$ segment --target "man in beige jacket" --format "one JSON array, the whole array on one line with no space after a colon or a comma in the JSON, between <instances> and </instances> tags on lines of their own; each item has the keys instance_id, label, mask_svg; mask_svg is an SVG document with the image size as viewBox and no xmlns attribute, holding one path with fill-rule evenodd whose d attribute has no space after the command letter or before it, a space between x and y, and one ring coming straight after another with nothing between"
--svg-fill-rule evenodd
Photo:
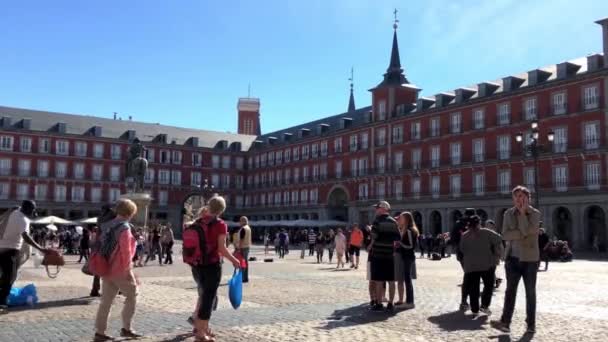
<instances>
[{"instance_id":1,"label":"man in beige jacket","mask_svg":"<svg viewBox=\"0 0 608 342\"><path fill-rule=\"evenodd\" d=\"M498 321L490 321L493 327L504 332L510 332L510 325L514 310L518 285L522 277L524 282L526 295L526 313L527 333L535 334L536 298L536 284L539 256L538 238L540 217L540 212L530 205L531 193L525 186L516 186L512 192L514 206L506 211L503 218L502 237L507 243L505 254L505 268L507 283L502 318Z\"/></svg>"}]
</instances>

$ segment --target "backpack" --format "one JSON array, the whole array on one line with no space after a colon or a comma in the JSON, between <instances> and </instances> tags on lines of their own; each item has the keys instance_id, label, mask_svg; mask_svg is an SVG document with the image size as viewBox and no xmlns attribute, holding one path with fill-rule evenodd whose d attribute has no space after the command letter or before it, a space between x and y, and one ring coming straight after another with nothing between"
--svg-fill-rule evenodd
<instances>
[{"instance_id":1,"label":"backpack","mask_svg":"<svg viewBox=\"0 0 608 342\"><path fill-rule=\"evenodd\" d=\"M90 255L88 260L82 268L82 272L88 275L103 277L109 274L111 268L110 261L101 254L101 237L102 233L101 230L97 233L95 241L92 245ZM111 228L112 231L125 223L126 222L121 222Z\"/></svg>"},{"instance_id":2,"label":"backpack","mask_svg":"<svg viewBox=\"0 0 608 342\"><path fill-rule=\"evenodd\" d=\"M209 223L205 223L200 219L196 221L185 229L182 235L183 243L183 247L182 254L184 263L193 266L204 265L208 264L207 242L205 233L208 228L214 225L218 221L217 218L213 218Z\"/></svg>"}]
</instances>

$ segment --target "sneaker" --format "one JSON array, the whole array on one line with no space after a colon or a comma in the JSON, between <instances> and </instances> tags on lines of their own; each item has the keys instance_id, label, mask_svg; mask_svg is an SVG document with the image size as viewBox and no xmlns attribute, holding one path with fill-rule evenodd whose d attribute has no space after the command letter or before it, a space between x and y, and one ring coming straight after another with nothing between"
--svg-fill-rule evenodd
<instances>
[{"instance_id":1,"label":"sneaker","mask_svg":"<svg viewBox=\"0 0 608 342\"><path fill-rule=\"evenodd\" d=\"M526 334L535 334L536 332L536 330L534 326L528 326L526 332Z\"/></svg>"},{"instance_id":2,"label":"sneaker","mask_svg":"<svg viewBox=\"0 0 608 342\"><path fill-rule=\"evenodd\" d=\"M120 336L123 337L128 338L132 338L134 339L143 337L143 335L138 334L131 330L129 330L122 328L120 332Z\"/></svg>"},{"instance_id":3,"label":"sneaker","mask_svg":"<svg viewBox=\"0 0 608 342\"><path fill-rule=\"evenodd\" d=\"M113 341L114 339L113 337L103 334L101 334L95 333L93 341L96 342L100 342Z\"/></svg>"},{"instance_id":4,"label":"sneaker","mask_svg":"<svg viewBox=\"0 0 608 342\"><path fill-rule=\"evenodd\" d=\"M401 308L402 308L406 310L413 309L415 308L415 304L413 303L406 303L401 306Z\"/></svg>"},{"instance_id":5,"label":"sneaker","mask_svg":"<svg viewBox=\"0 0 608 342\"><path fill-rule=\"evenodd\" d=\"M393 303L388 303L386 307L386 311L389 312L394 312L394 310L395 308Z\"/></svg>"},{"instance_id":6,"label":"sneaker","mask_svg":"<svg viewBox=\"0 0 608 342\"><path fill-rule=\"evenodd\" d=\"M510 333L510 329L509 325L498 320L492 320L494 321L490 321L490 324L493 328L506 333Z\"/></svg>"},{"instance_id":7,"label":"sneaker","mask_svg":"<svg viewBox=\"0 0 608 342\"><path fill-rule=\"evenodd\" d=\"M486 315L490 316L492 313L492 311L488 308L486 308L482 307L481 309L480 307L480 312Z\"/></svg>"},{"instance_id":8,"label":"sneaker","mask_svg":"<svg viewBox=\"0 0 608 342\"><path fill-rule=\"evenodd\" d=\"M461 303L459 309L464 312L464 311L468 311L470 307L469 306L467 303Z\"/></svg>"},{"instance_id":9,"label":"sneaker","mask_svg":"<svg viewBox=\"0 0 608 342\"><path fill-rule=\"evenodd\" d=\"M378 303L377 303L370 309L373 311L382 311L384 310L384 306L382 304Z\"/></svg>"}]
</instances>

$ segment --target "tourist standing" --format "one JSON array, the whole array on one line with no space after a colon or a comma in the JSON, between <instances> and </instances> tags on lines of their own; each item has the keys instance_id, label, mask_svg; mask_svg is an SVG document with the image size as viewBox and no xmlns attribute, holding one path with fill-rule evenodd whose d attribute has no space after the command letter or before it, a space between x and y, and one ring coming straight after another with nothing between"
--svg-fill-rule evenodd
<instances>
[{"instance_id":1,"label":"tourist standing","mask_svg":"<svg viewBox=\"0 0 608 342\"><path fill-rule=\"evenodd\" d=\"M330 229L327 235L326 240L326 244L328 252L329 262L331 265L332 261L335 248L335 234L333 230L334 229Z\"/></svg>"},{"instance_id":2,"label":"tourist standing","mask_svg":"<svg viewBox=\"0 0 608 342\"><path fill-rule=\"evenodd\" d=\"M353 229L350 235L350 239L349 244L350 245L349 250L351 264L351 268L358 269L359 265L360 254L360 250L363 245L364 237L363 233L358 224L354 224Z\"/></svg>"},{"instance_id":3,"label":"tourist standing","mask_svg":"<svg viewBox=\"0 0 608 342\"><path fill-rule=\"evenodd\" d=\"M470 218L469 225L469 229L462 235L459 246L459 250L462 254L463 265L465 273L466 295L469 297L471 310L475 315L480 312L491 315L490 306L494 287L496 262L502 254L502 240L500 236L490 229L485 228L481 228L481 221L479 216L475 215ZM481 298L481 309L479 306L480 280L483 280L484 286Z\"/></svg>"},{"instance_id":4,"label":"tourist standing","mask_svg":"<svg viewBox=\"0 0 608 342\"><path fill-rule=\"evenodd\" d=\"M418 240L419 232L417 228L411 212L403 212L398 217L398 226L401 237L400 241L396 245L396 252L394 257L395 261L395 278L397 282L397 286L399 301L394 305L399 305L406 309L411 309L415 307L413 282L412 280L415 267L415 248ZM403 301L404 293L405 287L405 305Z\"/></svg>"},{"instance_id":5,"label":"tourist standing","mask_svg":"<svg viewBox=\"0 0 608 342\"><path fill-rule=\"evenodd\" d=\"M301 251L301 259L304 259L306 251L306 249L308 245L308 231L309 230L305 229L301 231L300 232L299 236L299 240Z\"/></svg>"},{"instance_id":6,"label":"tourist standing","mask_svg":"<svg viewBox=\"0 0 608 342\"><path fill-rule=\"evenodd\" d=\"M309 228L308 238L309 252L309 256L314 256L315 246L317 236L313 228L311 228L310 230Z\"/></svg>"},{"instance_id":7,"label":"tourist standing","mask_svg":"<svg viewBox=\"0 0 608 342\"><path fill-rule=\"evenodd\" d=\"M88 228L83 228L82 235L80 239L79 246L79 258L78 263L82 263L81 262L84 257L85 262L87 261L89 256L90 232Z\"/></svg>"},{"instance_id":8,"label":"tourist standing","mask_svg":"<svg viewBox=\"0 0 608 342\"><path fill-rule=\"evenodd\" d=\"M242 216L239 221L241 228L239 234L239 242L238 249L245 261L246 261L247 265L242 271L243 275L242 279L243 283L248 283L249 263L248 264L250 248L252 243L252 235L250 226L248 224L248 219L246 216Z\"/></svg>"},{"instance_id":9,"label":"tourist standing","mask_svg":"<svg viewBox=\"0 0 608 342\"><path fill-rule=\"evenodd\" d=\"M545 262L545 267L544 271L548 271L549 257L547 247L549 244L549 239L548 235L543 227L542 221L540 222L539 223L539 235L538 239L539 247L540 259ZM540 264L539 262L539 266L540 268Z\"/></svg>"},{"instance_id":10,"label":"tourist standing","mask_svg":"<svg viewBox=\"0 0 608 342\"><path fill-rule=\"evenodd\" d=\"M505 266L507 282L502 316L500 320L490 322L493 327L504 332L509 332L514 309L518 285L521 278L523 278L526 296L526 313L527 333L534 334L536 327L536 285L539 257L539 246L538 242L539 232L540 212L530 205L531 194L528 188L521 186L516 186L512 192L514 206L506 211L503 218L503 239L507 242Z\"/></svg>"},{"instance_id":11,"label":"tourist standing","mask_svg":"<svg viewBox=\"0 0 608 342\"><path fill-rule=\"evenodd\" d=\"M286 246L288 242L288 237L287 233L285 229L282 229L280 233L278 234L279 244L279 256L281 259L285 257L286 250L287 248Z\"/></svg>"},{"instance_id":12,"label":"tourist standing","mask_svg":"<svg viewBox=\"0 0 608 342\"><path fill-rule=\"evenodd\" d=\"M114 340L106 334L107 324L112 304L119 291L126 297L122 313L122 327L119 335L126 338L138 338L142 336L133 331L131 326L136 307L136 300L138 293L138 280L133 272L132 265L132 259L135 253L136 242L131 232L131 226L129 222L138 209L134 202L128 199L119 199L115 206L116 218L101 224L100 247L100 255L107 260L110 266L109 274L102 276L102 295L95 323L96 332L93 340L97 342Z\"/></svg>"},{"instance_id":13,"label":"tourist standing","mask_svg":"<svg viewBox=\"0 0 608 342\"><path fill-rule=\"evenodd\" d=\"M173 263L172 256L172 248L174 244L174 235L173 231L170 226L165 226L162 232L161 244L162 242L162 249L164 257L165 257L164 264L171 264Z\"/></svg>"},{"instance_id":14,"label":"tourist standing","mask_svg":"<svg viewBox=\"0 0 608 342\"><path fill-rule=\"evenodd\" d=\"M324 234L320 231L316 237L315 244L316 253L317 257L317 263L322 263L323 261L323 256L326 242Z\"/></svg>"},{"instance_id":15,"label":"tourist standing","mask_svg":"<svg viewBox=\"0 0 608 342\"><path fill-rule=\"evenodd\" d=\"M424 258L425 247L426 241L425 236L424 234L420 234L418 239L418 243L421 255L419 256L422 258Z\"/></svg>"},{"instance_id":16,"label":"tourist standing","mask_svg":"<svg viewBox=\"0 0 608 342\"><path fill-rule=\"evenodd\" d=\"M267 230L264 234L264 244L265 250L264 248L265 255L268 255L269 251L270 239L270 235L268 231Z\"/></svg>"},{"instance_id":17,"label":"tourist standing","mask_svg":"<svg viewBox=\"0 0 608 342\"><path fill-rule=\"evenodd\" d=\"M385 292L384 287L384 283L388 283L389 295L388 303L386 308L389 312L394 310L395 285L394 262L394 249L395 243L401 239L397 223L389 214L390 208L390 204L385 201L381 201L374 205L376 209L376 218L372 226L371 232L372 236L371 251L371 279L374 283L375 303L372 309L375 311L383 310L382 300Z\"/></svg>"},{"instance_id":18,"label":"tourist standing","mask_svg":"<svg viewBox=\"0 0 608 342\"><path fill-rule=\"evenodd\" d=\"M160 241L160 227L154 227L148 238L148 244L149 244L147 257L144 263L145 265L150 260L154 260L158 254L159 261L159 265L162 266L162 255Z\"/></svg>"},{"instance_id":19,"label":"tourist standing","mask_svg":"<svg viewBox=\"0 0 608 342\"><path fill-rule=\"evenodd\" d=\"M468 228L469 222L471 216L475 215L475 208L466 208L464 212L464 216L457 221L451 234L451 239L450 241L455 252L458 260L463 270L463 278L461 288L461 296L460 311L466 311L469 309L469 305L467 301L467 297L466 288L467 290L466 278L464 272L464 267L462 259L462 254L459 249L461 237Z\"/></svg>"},{"instance_id":20,"label":"tourist standing","mask_svg":"<svg viewBox=\"0 0 608 342\"><path fill-rule=\"evenodd\" d=\"M338 228L337 233L334 239L334 241L337 257L337 267L335 268L340 268L341 264L343 269L345 265L343 258L346 251L346 245L347 241L345 236L343 233L341 228Z\"/></svg>"}]
</instances>

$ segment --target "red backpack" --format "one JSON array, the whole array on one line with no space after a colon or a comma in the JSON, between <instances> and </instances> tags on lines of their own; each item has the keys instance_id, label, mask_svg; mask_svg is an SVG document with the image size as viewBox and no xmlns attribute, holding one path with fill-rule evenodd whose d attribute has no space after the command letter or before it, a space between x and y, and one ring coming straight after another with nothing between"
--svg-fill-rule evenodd
<instances>
[{"instance_id":1,"label":"red backpack","mask_svg":"<svg viewBox=\"0 0 608 342\"><path fill-rule=\"evenodd\" d=\"M191 266L207 265L209 258L207 251L206 231L218 221L217 218L213 218L210 222L206 223L201 219L196 220L194 223L184 229L182 236L183 242L183 262Z\"/></svg>"}]
</instances>

